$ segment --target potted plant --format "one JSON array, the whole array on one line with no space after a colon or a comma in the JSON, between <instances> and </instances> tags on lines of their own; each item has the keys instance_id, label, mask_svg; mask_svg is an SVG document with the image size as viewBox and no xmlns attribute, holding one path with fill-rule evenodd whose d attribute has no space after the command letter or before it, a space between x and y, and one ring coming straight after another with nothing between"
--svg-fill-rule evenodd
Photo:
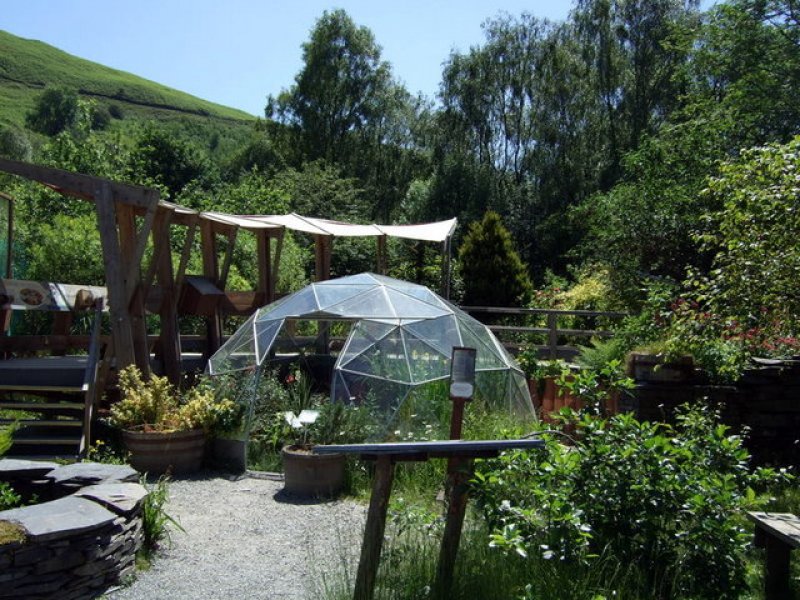
<instances>
[{"instance_id":1,"label":"potted plant","mask_svg":"<svg viewBox=\"0 0 800 600\"><path fill-rule=\"evenodd\" d=\"M213 417L212 438L210 447L213 466L237 473L243 473L247 467L247 449L251 417L252 400L247 389L242 389L242 381L230 375L221 375L212 377L201 377L196 387L208 391L216 400L211 406Z\"/></svg>"},{"instance_id":2,"label":"potted plant","mask_svg":"<svg viewBox=\"0 0 800 600\"><path fill-rule=\"evenodd\" d=\"M284 490L290 494L306 497L323 497L336 495L344 487L346 458L343 454L316 455L311 451L315 444L354 443L364 441L368 432L367 414L364 408L326 401L320 396L312 396L310 382L302 375L298 373L287 378L291 401L296 409L307 406L298 412L286 411L276 416L283 421L283 445L281 455L284 473Z\"/></svg>"},{"instance_id":3,"label":"potted plant","mask_svg":"<svg viewBox=\"0 0 800 600\"><path fill-rule=\"evenodd\" d=\"M195 387L183 392L176 390L165 377L152 376L145 382L137 366L128 366L120 372L119 381L121 400L111 407L110 424L122 430L123 441L130 456L130 464L140 472L159 473L186 473L198 470L202 463L206 439L222 416L234 411L236 407L232 401L225 399L217 402L212 391L204 387Z\"/></svg>"}]
</instances>

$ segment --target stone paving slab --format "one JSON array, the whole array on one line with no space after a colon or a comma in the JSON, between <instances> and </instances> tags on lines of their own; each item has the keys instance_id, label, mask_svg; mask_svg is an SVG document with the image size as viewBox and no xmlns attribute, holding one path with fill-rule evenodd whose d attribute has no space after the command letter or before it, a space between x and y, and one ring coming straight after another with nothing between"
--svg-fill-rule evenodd
<instances>
[{"instance_id":1,"label":"stone paving slab","mask_svg":"<svg viewBox=\"0 0 800 600\"><path fill-rule=\"evenodd\" d=\"M36 541L45 541L90 530L112 522L117 518L115 514L104 508L97 503L87 499L71 496L45 503L13 509L0 513L3 520L17 523L27 530L29 540Z\"/></svg>"},{"instance_id":2,"label":"stone paving slab","mask_svg":"<svg viewBox=\"0 0 800 600\"><path fill-rule=\"evenodd\" d=\"M119 515L125 515L130 513L136 509L142 500L147 494L147 490L141 485L137 483L111 483L107 484L100 484L86 487L73 495L94 500L113 512Z\"/></svg>"},{"instance_id":3,"label":"stone paving slab","mask_svg":"<svg viewBox=\"0 0 800 600\"><path fill-rule=\"evenodd\" d=\"M15 478L38 479L50 472L59 467L58 463L47 461L26 460L9 458L4 458L0 460L0 481L9 478Z\"/></svg>"},{"instance_id":4,"label":"stone paving slab","mask_svg":"<svg viewBox=\"0 0 800 600\"><path fill-rule=\"evenodd\" d=\"M127 465L117 465L85 462L59 466L47 476L57 484L78 483L85 485L121 482L138 482L140 476L136 470Z\"/></svg>"}]
</instances>

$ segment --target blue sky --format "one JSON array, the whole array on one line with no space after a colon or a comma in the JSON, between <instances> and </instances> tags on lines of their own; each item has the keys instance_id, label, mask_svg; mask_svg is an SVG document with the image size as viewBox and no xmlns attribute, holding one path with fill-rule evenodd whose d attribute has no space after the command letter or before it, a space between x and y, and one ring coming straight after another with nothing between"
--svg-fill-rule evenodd
<instances>
[{"instance_id":1,"label":"blue sky","mask_svg":"<svg viewBox=\"0 0 800 600\"><path fill-rule=\"evenodd\" d=\"M344 8L359 25L370 27L383 50L383 57L391 63L395 77L405 83L410 92L434 97L440 80L442 64L453 49L463 51L483 41L482 22L503 12L518 15L524 10L544 19L565 20L573 4L572 0L407 0L387 2L382 0L341 0L337 2L310 0L142 0L127 3L116 0L3 0L0 16L0 28L21 37L43 41L72 54L150 79L214 102L262 115L267 96L290 86L301 66L301 44L308 39L309 31L325 9Z\"/></svg>"}]
</instances>

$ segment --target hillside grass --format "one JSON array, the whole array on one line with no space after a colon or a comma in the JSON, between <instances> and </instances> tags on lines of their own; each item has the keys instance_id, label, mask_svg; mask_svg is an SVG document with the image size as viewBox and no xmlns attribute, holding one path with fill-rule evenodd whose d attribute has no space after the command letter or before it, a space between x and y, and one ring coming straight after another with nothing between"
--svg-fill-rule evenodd
<instances>
[{"instance_id":1,"label":"hillside grass","mask_svg":"<svg viewBox=\"0 0 800 600\"><path fill-rule=\"evenodd\" d=\"M62 86L76 90L84 97L97 99L98 103L107 107L115 105L125 114L137 119L151 119L166 121L178 118L193 121L197 119L222 121L234 125L250 125L256 118L243 111L213 103L137 76L76 57L42 42L20 38L0 30L0 123L24 125L25 116L45 86Z\"/></svg>"}]
</instances>

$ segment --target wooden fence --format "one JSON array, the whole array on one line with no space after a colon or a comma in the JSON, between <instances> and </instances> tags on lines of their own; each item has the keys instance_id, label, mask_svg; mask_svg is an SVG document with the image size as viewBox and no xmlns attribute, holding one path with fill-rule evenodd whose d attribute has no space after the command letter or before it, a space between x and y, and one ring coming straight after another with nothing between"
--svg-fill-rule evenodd
<instances>
[{"instance_id":1,"label":"wooden fence","mask_svg":"<svg viewBox=\"0 0 800 600\"><path fill-rule=\"evenodd\" d=\"M629 313L608 311L564 310L529 308L486 307L462 306L461 309L482 321L488 321L489 327L513 354L522 346L518 338L524 338L526 344L533 338L544 338L546 343L532 345L538 350L540 358L556 359L560 358L568 360L574 357L579 351L576 344L564 343L579 338L589 339L594 337L601 338L613 337L614 331L594 328L582 329L571 327L559 327L559 319L567 317L582 317L592 320L603 318L617 320L627 317ZM491 321L514 319L530 321L544 316L545 326L497 324ZM514 340L508 340L508 334L516 334ZM484 316L489 315L489 320Z\"/></svg>"}]
</instances>

